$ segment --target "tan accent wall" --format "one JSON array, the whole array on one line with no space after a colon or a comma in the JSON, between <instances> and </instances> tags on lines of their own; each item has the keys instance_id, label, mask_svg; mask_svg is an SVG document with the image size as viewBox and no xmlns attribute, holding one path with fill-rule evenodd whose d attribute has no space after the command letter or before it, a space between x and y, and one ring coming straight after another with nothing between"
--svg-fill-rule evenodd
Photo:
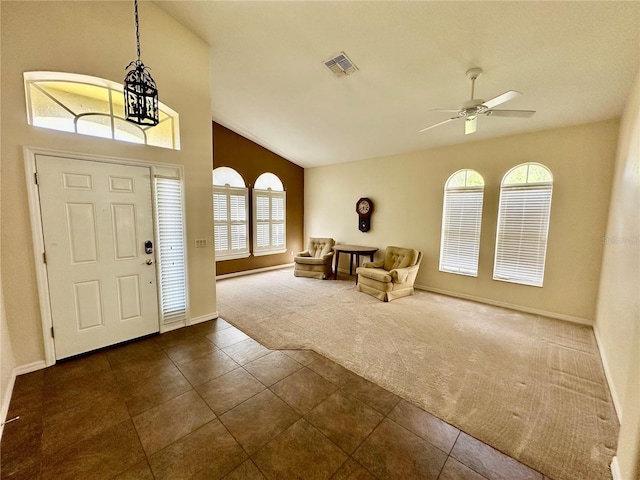
<instances>
[{"instance_id":1,"label":"tan accent wall","mask_svg":"<svg viewBox=\"0 0 640 480\"><path fill-rule=\"evenodd\" d=\"M552 313L567 319L591 323L594 318L618 130L618 120L603 122L504 137L416 152L309 169L305 169L305 236L321 234L335 238L337 242L377 247L383 250L388 244L420 249L424 256L416 282L420 286L504 305ZM492 280L498 206L501 179L509 169L523 162L538 162L547 166L554 175L554 184L544 285L540 288ZM438 272L444 183L451 174L462 168L476 169L485 179L485 188L478 278ZM359 197L369 197L375 202L369 233L358 232L355 205ZM347 268L348 258L341 258L341 269Z\"/></svg>"},{"instance_id":2,"label":"tan accent wall","mask_svg":"<svg viewBox=\"0 0 640 480\"><path fill-rule=\"evenodd\" d=\"M261 173L269 172L273 173L281 179L286 192L286 244L287 252L282 254L251 256L246 258L220 261L216 261L216 270L219 275L292 263L294 254L303 249L304 172L303 168L294 164L272 152L232 131L214 122L213 127L213 168L224 166L233 168L240 173L248 187L252 187ZM250 227L250 245L253 233Z\"/></svg>"},{"instance_id":3,"label":"tan accent wall","mask_svg":"<svg viewBox=\"0 0 640 480\"><path fill-rule=\"evenodd\" d=\"M621 421L617 458L621 479L640 479L640 252L640 71L630 95L621 124L617 155L600 282L595 326L613 394Z\"/></svg>"},{"instance_id":4,"label":"tan accent wall","mask_svg":"<svg viewBox=\"0 0 640 480\"><path fill-rule=\"evenodd\" d=\"M179 164L185 167L189 285L189 298L192 318L216 313L211 192L211 126L209 80L209 58L207 45L163 12L151 2L140 2L140 30L143 62L149 67L158 85L160 100L178 112L180 116L182 150L178 151L131 144L27 126L22 72L36 70L69 72L94 76L122 83L127 64L136 57L133 6L131 2L46 2L1 2L1 71L2 123L1 127L2 197L2 285L4 290L7 321L17 365L24 365L44 359L43 340L31 237L22 147L28 146L132 159ZM208 248L192 248L195 238L209 238Z\"/></svg>"}]
</instances>

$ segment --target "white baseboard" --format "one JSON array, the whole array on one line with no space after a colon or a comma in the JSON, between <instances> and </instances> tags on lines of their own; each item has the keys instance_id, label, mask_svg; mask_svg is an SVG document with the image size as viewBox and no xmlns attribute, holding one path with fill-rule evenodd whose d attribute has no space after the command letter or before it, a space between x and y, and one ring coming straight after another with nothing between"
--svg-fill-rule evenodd
<instances>
[{"instance_id":1,"label":"white baseboard","mask_svg":"<svg viewBox=\"0 0 640 480\"><path fill-rule=\"evenodd\" d=\"M617 456L614 456L610 466L611 471L613 479L614 480L623 480L620 470L617 458Z\"/></svg>"},{"instance_id":2,"label":"white baseboard","mask_svg":"<svg viewBox=\"0 0 640 480\"><path fill-rule=\"evenodd\" d=\"M514 304L507 303L460 293L415 284L413 288L417 289L473 301L486 304L523 312L571 322L589 326L593 326L594 322L591 320L569 315L552 312Z\"/></svg>"},{"instance_id":3,"label":"white baseboard","mask_svg":"<svg viewBox=\"0 0 640 480\"><path fill-rule=\"evenodd\" d=\"M618 420L621 424L622 418L622 407L614 385L610 367L603 346L597 326L598 325L594 325L593 329L602 364L604 369L605 377L607 381L614 405ZM614 456L614 461L616 461L616 467L618 462Z\"/></svg>"},{"instance_id":4,"label":"white baseboard","mask_svg":"<svg viewBox=\"0 0 640 480\"><path fill-rule=\"evenodd\" d=\"M285 264L255 269L225 274L219 275L216 276L216 281L219 280L258 273L269 271L276 270L293 267L296 264L292 263L288 263L290 264Z\"/></svg>"},{"instance_id":5,"label":"white baseboard","mask_svg":"<svg viewBox=\"0 0 640 480\"><path fill-rule=\"evenodd\" d=\"M2 401L0 413L0 440L3 432L4 423L7 419L7 415L17 376L46 368L46 362L43 360L16 367L13 370Z\"/></svg>"},{"instance_id":6,"label":"white baseboard","mask_svg":"<svg viewBox=\"0 0 640 480\"><path fill-rule=\"evenodd\" d=\"M16 367L14 370L15 377L20 375L29 373L46 368L47 366L45 360L40 360L42 361L32 362L32 363Z\"/></svg>"},{"instance_id":7,"label":"white baseboard","mask_svg":"<svg viewBox=\"0 0 640 480\"><path fill-rule=\"evenodd\" d=\"M216 319L220 316L219 315L217 311L212 313L196 317L192 317L189 321L188 324L190 325L194 325L215 319Z\"/></svg>"},{"instance_id":8,"label":"white baseboard","mask_svg":"<svg viewBox=\"0 0 640 480\"><path fill-rule=\"evenodd\" d=\"M187 319L177 321L160 325L159 332L161 334L169 332L187 326Z\"/></svg>"},{"instance_id":9,"label":"white baseboard","mask_svg":"<svg viewBox=\"0 0 640 480\"><path fill-rule=\"evenodd\" d=\"M352 274L349 273L349 269L347 268L338 268L338 273L343 273L347 275L356 276L356 268L355 268L352 269Z\"/></svg>"},{"instance_id":10,"label":"white baseboard","mask_svg":"<svg viewBox=\"0 0 640 480\"><path fill-rule=\"evenodd\" d=\"M193 325L214 319L219 316L217 311L212 313L196 317L193 317L187 320L185 319L178 321L161 325L160 328L160 334L166 333L185 327Z\"/></svg>"},{"instance_id":11,"label":"white baseboard","mask_svg":"<svg viewBox=\"0 0 640 480\"><path fill-rule=\"evenodd\" d=\"M13 371L3 398L2 399L2 407L0 413L0 439L1 441L4 425L4 423L7 419L7 415L15 383L16 375L16 370Z\"/></svg>"}]
</instances>

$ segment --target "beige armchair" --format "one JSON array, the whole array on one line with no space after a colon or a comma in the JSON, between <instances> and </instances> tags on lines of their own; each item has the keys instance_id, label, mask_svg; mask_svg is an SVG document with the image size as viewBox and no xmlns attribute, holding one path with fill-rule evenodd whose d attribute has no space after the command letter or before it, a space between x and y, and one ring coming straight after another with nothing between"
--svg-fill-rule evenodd
<instances>
[{"instance_id":1,"label":"beige armchair","mask_svg":"<svg viewBox=\"0 0 640 480\"><path fill-rule=\"evenodd\" d=\"M416 250L400 247L390 246L386 248L384 260L373 262L366 262L357 269L357 290L367 293L385 302L413 294L415 289L413 287L422 257L422 253Z\"/></svg>"},{"instance_id":2,"label":"beige armchair","mask_svg":"<svg viewBox=\"0 0 640 480\"><path fill-rule=\"evenodd\" d=\"M332 249L336 242L331 238L315 238L311 237L309 241L307 249L297 254L294 258L295 265L294 272L294 276L299 276L323 279L330 278L332 274L332 262L334 253Z\"/></svg>"}]
</instances>

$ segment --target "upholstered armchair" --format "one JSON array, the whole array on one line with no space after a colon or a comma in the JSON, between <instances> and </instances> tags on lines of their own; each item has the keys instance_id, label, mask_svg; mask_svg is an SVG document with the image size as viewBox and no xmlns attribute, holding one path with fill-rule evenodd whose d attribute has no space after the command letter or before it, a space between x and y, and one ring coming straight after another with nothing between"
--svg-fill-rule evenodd
<instances>
[{"instance_id":1,"label":"upholstered armchair","mask_svg":"<svg viewBox=\"0 0 640 480\"><path fill-rule=\"evenodd\" d=\"M297 254L294 258L295 265L294 272L294 276L299 276L323 279L331 277L332 273L332 261L334 253L332 249L336 242L331 238L316 238L310 237L307 249Z\"/></svg>"},{"instance_id":2,"label":"upholstered armchair","mask_svg":"<svg viewBox=\"0 0 640 480\"><path fill-rule=\"evenodd\" d=\"M357 269L357 290L367 293L385 302L414 294L414 284L422 257L422 253L416 250L400 247L390 246L386 248L384 259L380 261L363 263L363 266Z\"/></svg>"}]
</instances>

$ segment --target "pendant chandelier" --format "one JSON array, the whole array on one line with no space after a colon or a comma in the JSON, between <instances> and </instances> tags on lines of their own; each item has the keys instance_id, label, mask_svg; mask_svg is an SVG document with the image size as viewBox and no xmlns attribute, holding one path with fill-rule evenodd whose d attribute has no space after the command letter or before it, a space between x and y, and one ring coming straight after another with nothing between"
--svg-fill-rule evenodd
<instances>
[{"instance_id":1,"label":"pendant chandelier","mask_svg":"<svg viewBox=\"0 0 640 480\"><path fill-rule=\"evenodd\" d=\"M126 68L127 72L124 83L125 117L127 121L140 125L154 126L158 124L159 120L158 107L158 93L156 85L149 72L140 59L140 42L138 12L138 1L134 0L137 50L137 60L131 62Z\"/></svg>"}]
</instances>

